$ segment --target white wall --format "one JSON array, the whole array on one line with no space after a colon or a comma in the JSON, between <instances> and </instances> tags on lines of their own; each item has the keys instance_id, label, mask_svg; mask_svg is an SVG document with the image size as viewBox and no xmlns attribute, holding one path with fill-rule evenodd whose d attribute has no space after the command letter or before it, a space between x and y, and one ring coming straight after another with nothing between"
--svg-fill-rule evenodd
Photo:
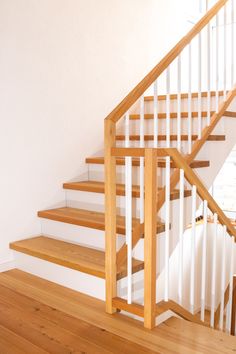
<instances>
[{"instance_id":1,"label":"white wall","mask_svg":"<svg viewBox=\"0 0 236 354\"><path fill-rule=\"evenodd\" d=\"M41 232L40 223L36 216L38 210L63 203L64 195L61 188L62 183L75 177L86 171L84 159L103 147L103 119L135 84L139 82L143 77L184 32L187 26L185 6L189 1L159 0L0 0L0 117L1 121L0 138L0 163L1 167L0 180L1 190L0 207L0 263L9 258L8 243Z\"/></svg>"}]
</instances>

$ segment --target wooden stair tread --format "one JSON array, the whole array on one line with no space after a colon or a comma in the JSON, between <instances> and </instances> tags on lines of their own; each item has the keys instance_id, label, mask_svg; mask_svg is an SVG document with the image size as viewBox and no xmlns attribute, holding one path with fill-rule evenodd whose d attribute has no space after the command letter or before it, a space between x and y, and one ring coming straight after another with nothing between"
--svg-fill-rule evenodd
<instances>
[{"instance_id":1,"label":"wooden stair tread","mask_svg":"<svg viewBox=\"0 0 236 354\"><path fill-rule=\"evenodd\" d=\"M145 96L144 99L146 101L152 101L154 100L154 96L150 95L152 96ZM188 97L188 93L181 93L181 99L187 99ZM158 100L166 100L166 95L158 95ZM177 94L170 94L170 99L175 100L177 99ZM193 98L197 98L198 96L198 92L195 92L191 94L192 99ZM201 97L207 97L208 93L206 92L202 92L201 95ZM216 94L215 90L210 92L211 97L214 97ZM223 96L224 92L223 91L219 91L219 96Z\"/></svg>"},{"instance_id":2,"label":"wooden stair tread","mask_svg":"<svg viewBox=\"0 0 236 354\"><path fill-rule=\"evenodd\" d=\"M231 111L226 111L223 115L223 116L232 117L236 117L236 113ZM140 118L140 114L130 114L129 118L131 119L129 120L139 120ZM152 113L147 113L145 114L144 115L144 119L152 119L154 118L154 114ZM158 118L161 119L166 119L166 113L158 113ZM176 119L177 117L177 112L171 112L170 114L170 118L172 119ZM188 113L187 111L185 112L181 112L181 118L188 118ZM191 113L191 117L193 118L197 118L198 116L198 111L197 113L196 111ZM207 116L207 111L202 111L201 113L201 117L204 118L208 117ZM212 115L216 112L212 111L211 110L211 115Z\"/></svg>"},{"instance_id":3,"label":"wooden stair tread","mask_svg":"<svg viewBox=\"0 0 236 354\"><path fill-rule=\"evenodd\" d=\"M194 160L190 165L191 168L199 168L208 167L210 166L210 162L206 160ZM91 164L104 164L104 157L100 157L94 156L96 157L90 157L86 158L86 163ZM157 166L161 168L165 168L166 164L165 160L163 159L158 159L158 163ZM119 165L124 165L125 163L125 159L120 157L117 157L116 160L116 164ZM139 166L140 162L140 159L138 158L132 158L132 165L135 166ZM171 162L171 167L174 168L175 166L172 160Z\"/></svg>"},{"instance_id":4,"label":"wooden stair tread","mask_svg":"<svg viewBox=\"0 0 236 354\"><path fill-rule=\"evenodd\" d=\"M99 230L105 230L105 215L104 213L68 207L63 207L61 208L51 209L37 212L39 217L61 222L67 223ZM125 217L123 216L117 215L117 233L125 236ZM165 224L159 221L157 223L157 233L164 232L165 228ZM133 217L132 222L134 228L139 222L139 219Z\"/></svg>"},{"instance_id":5,"label":"wooden stair tread","mask_svg":"<svg viewBox=\"0 0 236 354\"><path fill-rule=\"evenodd\" d=\"M98 250L74 244L54 239L44 236L38 236L36 237L14 242L10 244L10 248L13 250L39 258L59 265L86 273L100 278L105 279L105 252ZM144 262L134 259L133 260L133 272L138 272L144 268ZM123 265L117 273L117 279L120 279L126 276L126 265Z\"/></svg>"},{"instance_id":6,"label":"wooden stair tread","mask_svg":"<svg viewBox=\"0 0 236 354\"><path fill-rule=\"evenodd\" d=\"M92 192L97 193L104 193L105 188L104 183L105 182L93 181L79 181L77 182L72 182L64 183L63 186L64 189L80 191ZM116 191L117 195L124 196L125 194L125 185L123 184L117 184L116 187ZM135 197L139 198L140 194L140 189L139 185L133 185L132 188L132 196ZM171 200L178 199L179 197L179 191L180 190L176 189L171 192ZM191 196L191 190L185 190L184 194L185 196L186 197Z\"/></svg>"},{"instance_id":7,"label":"wooden stair tread","mask_svg":"<svg viewBox=\"0 0 236 354\"><path fill-rule=\"evenodd\" d=\"M210 135L207 140L210 141L225 141L225 135ZM140 135L130 135L129 138L132 141L139 141L140 139ZM144 138L145 141L153 141L154 139L154 135L145 135ZM125 135L117 135L116 138L116 140L120 141L124 141L125 139ZM158 141L166 141L166 135L158 135ZM171 141L175 141L178 139L177 135L170 135L170 139ZM181 141L188 141L188 135L181 135ZM192 135L191 139L194 141L198 139L198 135Z\"/></svg>"}]
</instances>

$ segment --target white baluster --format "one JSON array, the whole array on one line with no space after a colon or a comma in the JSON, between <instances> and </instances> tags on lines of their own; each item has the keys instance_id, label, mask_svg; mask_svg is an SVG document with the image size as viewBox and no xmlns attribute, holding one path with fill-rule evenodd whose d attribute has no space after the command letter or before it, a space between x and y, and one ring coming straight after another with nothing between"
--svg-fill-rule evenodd
<instances>
[{"instance_id":1,"label":"white baluster","mask_svg":"<svg viewBox=\"0 0 236 354\"><path fill-rule=\"evenodd\" d=\"M143 223L144 221L144 157L140 157L140 222ZM140 112L140 147L143 148L144 148L145 144L144 143L144 96L141 97Z\"/></svg>"},{"instance_id":2,"label":"white baluster","mask_svg":"<svg viewBox=\"0 0 236 354\"><path fill-rule=\"evenodd\" d=\"M201 94L202 88L202 46L201 31L198 36L198 139L201 139L202 129L202 98Z\"/></svg>"},{"instance_id":3,"label":"white baluster","mask_svg":"<svg viewBox=\"0 0 236 354\"><path fill-rule=\"evenodd\" d=\"M216 280L216 260L217 244L217 240L218 222L218 218L217 214L214 214L214 233L213 238L212 257L212 270L211 289L211 308L210 321L210 325L213 329L214 327L215 307L215 300Z\"/></svg>"},{"instance_id":4,"label":"white baluster","mask_svg":"<svg viewBox=\"0 0 236 354\"><path fill-rule=\"evenodd\" d=\"M226 322L226 332L229 333L230 333L231 326L231 322L232 316L231 317L232 311L232 303L233 289L233 285L234 267L234 256L235 248L234 237L231 237L230 242L231 253L230 260L230 274L229 293L229 300L227 313Z\"/></svg>"},{"instance_id":5,"label":"white baluster","mask_svg":"<svg viewBox=\"0 0 236 354\"><path fill-rule=\"evenodd\" d=\"M125 201L126 213L125 217L126 229L126 233L127 255L127 286L128 292L127 299L129 304L133 303L132 302L132 157L125 157ZM127 112L125 116L125 146L126 148L130 147L130 127L129 112Z\"/></svg>"},{"instance_id":6,"label":"white baluster","mask_svg":"<svg viewBox=\"0 0 236 354\"><path fill-rule=\"evenodd\" d=\"M206 200L204 200L203 207L203 233L202 252L202 265L201 284L201 321L203 321L204 323L205 317L205 307L206 289L206 274L207 246L207 231L208 219L207 221L208 215L207 213L208 209L208 204Z\"/></svg>"},{"instance_id":7,"label":"white baluster","mask_svg":"<svg viewBox=\"0 0 236 354\"><path fill-rule=\"evenodd\" d=\"M234 32L235 26L235 12L234 1L236 0L231 0L231 23L232 21L231 30L231 85L233 88L234 82L234 75L235 69L234 71L235 59L235 52L234 54L235 46L234 40L235 36Z\"/></svg>"},{"instance_id":8,"label":"white baluster","mask_svg":"<svg viewBox=\"0 0 236 354\"><path fill-rule=\"evenodd\" d=\"M130 181L130 177L131 161L131 157L125 157L125 195L126 215L126 244L128 245L129 234L128 232L130 225L130 212L132 215L132 205L130 197L130 190L129 185ZM126 148L130 147L130 128L129 113L127 112L125 116L125 146Z\"/></svg>"},{"instance_id":9,"label":"white baluster","mask_svg":"<svg viewBox=\"0 0 236 354\"><path fill-rule=\"evenodd\" d=\"M190 288L190 310L193 315L194 312L195 290L195 247L196 227L196 194L197 190L195 185L193 186L192 187L192 223L191 242L191 261Z\"/></svg>"},{"instance_id":10,"label":"white baluster","mask_svg":"<svg viewBox=\"0 0 236 354\"><path fill-rule=\"evenodd\" d=\"M169 147L170 147L170 67L168 67L166 71L166 146Z\"/></svg>"},{"instance_id":11,"label":"white baluster","mask_svg":"<svg viewBox=\"0 0 236 354\"><path fill-rule=\"evenodd\" d=\"M128 206L128 210L126 211L127 215L126 235L127 249L127 268L128 298L128 304L132 304L132 252L133 254L132 247L132 158L130 157L126 157L129 159L127 163L129 167L127 188L127 196L126 196L128 200L127 202Z\"/></svg>"},{"instance_id":12,"label":"white baluster","mask_svg":"<svg viewBox=\"0 0 236 354\"><path fill-rule=\"evenodd\" d=\"M218 112L219 106L219 16L217 13L216 18L216 40L215 38L216 46L216 52L215 54L216 58L215 63L216 61L216 67L215 69L216 71L215 76L216 74L215 80L216 78L216 93L215 100L216 108L216 112Z\"/></svg>"},{"instance_id":13,"label":"white baluster","mask_svg":"<svg viewBox=\"0 0 236 354\"><path fill-rule=\"evenodd\" d=\"M224 41L223 45L224 49L223 48L224 62L224 73L223 86L224 96L224 100L226 100L226 96L227 80L227 26L227 7L225 4L224 9Z\"/></svg>"},{"instance_id":14,"label":"white baluster","mask_svg":"<svg viewBox=\"0 0 236 354\"><path fill-rule=\"evenodd\" d=\"M180 169L180 189L179 210L179 274L178 291L178 295L179 303L182 304L183 298L183 243L184 223L184 170Z\"/></svg>"},{"instance_id":15,"label":"white baluster","mask_svg":"<svg viewBox=\"0 0 236 354\"><path fill-rule=\"evenodd\" d=\"M226 238L227 236L226 231L226 227L224 224L223 228L222 251L222 255L221 274L221 299L220 310L220 314L219 329L222 330L223 330L224 315L224 303L225 285L225 278L226 260Z\"/></svg>"},{"instance_id":16,"label":"white baluster","mask_svg":"<svg viewBox=\"0 0 236 354\"><path fill-rule=\"evenodd\" d=\"M157 79L154 83L154 148L157 148L158 146L158 88Z\"/></svg>"},{"instance_id":17,"label":"white baluster","mask_svg":"<svg viewBox=\"0 0 236 354\"><path fill-rule=\"evenodd\" d=\"M165 172L166 176L165 177L166 181L165 196L165 301L169 301L169 240L170 234L169 230L170 218L170 156L166 157L166 167ZM167 91L166 98L166 145L168 149L170 146L170 68L168 67L166 71L166 93Z\"/></svg>"},{"instance_id":18,"label":"white baluster","mask_svg":"<svg viewBox=\"0 0 236 354\"><path fill-rule=\"evenodd\" d=\"M192 91L191 93L192 87L192 51L191 44L190 42L188 49L188 57L189 55L188 62L189 60L188 69L188 75L189 79L188 86L188 153L190 154L192 150Z\"/></svg>"},{"instance_id":19,"label":"white baluster","mask_svg":"<svg viewBox=\"0 0 236 354\"><path fill-rule=\"evenodd\" d=\"M177 102L177 147L180 152L181 148L181 53L178 57L178 85Z\"/></svg>"},{"instance_id":20,"label":"white baluster","mask_svg":"<svg viewBox=\"0 0 236 354\"><path fill-rule=\"evenodd\" d=\"M165 196L165 295L164 297L165 301L169 301L169 243L170 233L169 229L170 219L170 157L166 157L166 167L165 171L166 175L165 177L166 181Z\"/></svg>"}]
</instances>

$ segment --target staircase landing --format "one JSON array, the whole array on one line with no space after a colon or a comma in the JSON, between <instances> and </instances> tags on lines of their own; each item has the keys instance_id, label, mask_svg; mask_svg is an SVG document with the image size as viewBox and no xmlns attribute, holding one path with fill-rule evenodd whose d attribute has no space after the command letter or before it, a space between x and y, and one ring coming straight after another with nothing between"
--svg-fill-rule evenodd
<instances>
[{"instance_id":1,"label":"staircase landing","mask_svg":"<svg viewBox=\"0 0 236 354\"><path fill-rule=\"evenodd\" d=\"M236 351L236 339L220 332L178 319L173 317L152 331L146 331L139 322L119 314L112 316L106 314L104 310L104 303L98 300L15 269L0 274L0 353L17 354L75 353L100 354L119 353L134 354L163 353L167 354L188 353L217 354L232 353Z\"/></svg>"}]
</instances>

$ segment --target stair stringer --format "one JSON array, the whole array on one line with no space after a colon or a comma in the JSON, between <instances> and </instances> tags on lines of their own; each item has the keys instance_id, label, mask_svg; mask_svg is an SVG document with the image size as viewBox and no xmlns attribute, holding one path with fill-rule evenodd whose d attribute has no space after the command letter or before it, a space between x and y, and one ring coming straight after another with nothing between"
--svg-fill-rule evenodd
<instances>
[{"instance_id":1,"label":"stair stringer","mask_svg":"<svg viewBox=\"0 0 236 354\"><path fill-rule=\"evenodd\" d=\"M209 144L205 144L202 148L197 156L198 159L207 158L210 160L210 167L207 169L199 169L197 172L198 176L204 181L205 186L209 189L214 181L216 177L223 165L226 159L232 150L236 143L236 119L228 117L222 117L221 121L216 129L220 128L222 132L226 135L226 141L221 144L217 146L217 142L212 142ZM236 111L236 99L230 104L230 108L232 111Z\"/></svg>"}]
</instances>

